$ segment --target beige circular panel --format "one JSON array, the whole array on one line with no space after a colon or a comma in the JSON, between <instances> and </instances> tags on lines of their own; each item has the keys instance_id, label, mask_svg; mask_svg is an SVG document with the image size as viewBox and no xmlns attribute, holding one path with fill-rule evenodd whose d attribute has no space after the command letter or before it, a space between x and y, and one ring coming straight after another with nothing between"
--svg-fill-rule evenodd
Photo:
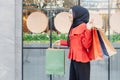
<instances>
[{"instance_id":1,"label":"beige circular panel","mask_svg":"<svg viewBox=\"0 0 120 80\"><path fill-rule=\"evenodd\" d=\"M40 12L34 12L30 14L27 19L27 26L30 31L34 33L40 33L46 30L46 29L48 25L48 18L44 13Z\"/></svg>"},{"instance_id":2,"label":"beige circular panel","mask_svg":"<svg viewBox=\"0 0 120 80\"><path fill-rule=\"evenodd\" d=\"M58 14L57 14L54 20L54 23L55 27L59 32L64 33L68 33L72 23L70 20L68 15L70 14L67 12L62 12Z\"/></svg>"},{"instance_id":3,"label":"beige circular panel","mask_svg":"<svg viewBox=\"0 0 120 80\"><path fill-rule=\"evenodd\" d=\"M112 30L116 32L120 33L120 13L116 13L112 15L110 19L110 25Z\"/></svg>"},{"instance_id":4,"label":"beige circular panel","mask_svg":"<svg viewBox=\"0 0 120 80\"><path fill-rule=\"evenodd\" d=\"M96 13L90 13L90 18L89 23L92 21L94 23L95 27L102 28L103 27L103 23L102 16Z\"/></svg>"}]
</instances>

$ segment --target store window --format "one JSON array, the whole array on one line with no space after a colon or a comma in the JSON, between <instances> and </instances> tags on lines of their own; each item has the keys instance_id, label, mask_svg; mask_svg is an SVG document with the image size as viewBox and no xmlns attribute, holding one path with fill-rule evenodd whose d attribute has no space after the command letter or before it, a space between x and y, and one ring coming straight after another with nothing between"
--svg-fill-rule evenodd
<instances>
[{"instance_id":1,"label":"store window","mask_svg":"<svg viewBox=\"0 0 120 80\"><path fill-rule=\"evenodd\" d=\"M69 68L69 62L67 59L68 47L60 47L66 50L66 71L65 75L61 76L56 76L56 75L51 77L51 75L46 75L45 70L45 53L46 49L52 47L53 43L57 40L62 39L66 40L68 35L69 28L71 24L67 18L67 13L72 6L75 5L80 5L86 7L90 12L90 20L94 20L96 27L101 28L102 28L104 32L111 42L114 43L119 44L120 42L120 30L118 25L120 25L119 23L120 15L120 9L119 0L111 0L109 4L109 0L23 0L23 23L22 27L23 35L23 47L22 45L23 53L23 80L68 80ZM109 76L107 70L102 78L103 80L107 80ZM90 74L96 74L97 79L101 79L94 71ZM95 75L93 76L91 76L91 80L96 80ZM106 66L105 62L102 66L106 67ZM93 67L95 66L93 63ZM100 70L97 66L98 70ZM117 47L118 49L120 48L118 47ZM96 63L97 64L100 62ZM112 78L115 76L111 77Z\"/></svg>"},{"instance_id":2,"label":"store window","mask_svg":"<svg viewBox=\"0 0 120 80\"><path fill-rule=\"evenodd\" d=\"M120 42L120 31L119 27L120 23L119 25L120 10L120 0L81 0L81 5L88 8L91 14L91 16L92 18L90 19L94 18L96 26L97 26L103 29L106 35L107 36L111 38L109 40L114 43L115 42Z\"/></svg>"},{"instance_id":3,"label":"store window","mask_svg":"<svg viewBox=\"0 0 120 80\"><path fill-rule=\"evenodd\" d=\"M22 24L23 32L23 80L46 80L59 79L63 80L68 79L67 72L65 75L61 76L46 75L45 70L45 53L46 49L52 47L53 43L57 40L62 39L66 40L68 35L67 35L69 28L71 25L71 24L68 19L68 12L71 6L72 7L74 5L78 5L79 3L79 1L77 0L23 0L23 26ZM69 48L65 47L62 47L60 48L66 49L66 53L68 53L67 49ZM70 63L68 62L68 60L66 64ZM66 67L68 67L67 65Z\"/></svg>"},{"instance_id":4,"label":"store window","mask_svg":"<svg viewBox=\"0 0 120 80\"><path fill-rule=\"evenodd\" d=\"M23 0L23 39L24 43L29 42L31 43L36 42L49 43L50 39L50 28L52 28L51 31L52 29L53 37L55 37L51 39L53 39L53 42L58 39L61 38L66 39L66 34L63 34L67 32L65 31L60 32L60 31L56 29L60 27L61 26L56 26L58 25L54 22L56 21L60 22L59 21L57 18L61 17L61 15L66 15L67 13L60 14L57 16L58 13L63 12L67 12L72 5L76 5L78 4L78 0ZM59 33L63 33L59 36L57 36L55 35ZM68 30L67 31L68 33Z\"/></svg>"}]
</instances>

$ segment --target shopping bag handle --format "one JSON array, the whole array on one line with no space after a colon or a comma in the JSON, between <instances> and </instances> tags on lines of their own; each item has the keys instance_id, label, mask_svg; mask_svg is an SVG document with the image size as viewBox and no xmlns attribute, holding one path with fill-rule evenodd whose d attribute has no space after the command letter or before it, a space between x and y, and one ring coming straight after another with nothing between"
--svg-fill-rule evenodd
<instances>
[{"instance_id":1,"label":"shopping bag handle","mask_svg":"<svg viewBox=\"0 0 120 80\"><path fill-rule=\"evenodd\" d=\"M52 47L47 48L49 49L55 49L54 45L55 45L53 42ZM57 49L60 49L60 45L57 45Z\"/></svg>"},{"instance_id":2,"label":"shopping bag handle","mask_svg":"<svg viewBox=\"0 0 120 80\"><path fill-rule=\"evenodd\" d=\"M57 49L60 49L60 45L57 45ZM52 47L54 49L55 42L54 44L53 42Z\"/></svg>"}]
</instances>

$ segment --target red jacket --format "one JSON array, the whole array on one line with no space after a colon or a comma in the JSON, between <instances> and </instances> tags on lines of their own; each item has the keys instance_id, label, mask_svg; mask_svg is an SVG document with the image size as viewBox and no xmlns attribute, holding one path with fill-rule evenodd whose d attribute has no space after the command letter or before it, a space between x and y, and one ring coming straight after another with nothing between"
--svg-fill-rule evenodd
<instances>
[{"instance_id":1,"label":"red jacket","mask_svg":"<svg viewBox=\"0 0 120 80\"><path fill-rule=\"evenodd\" d=\"M89 55L89 49L92 44L92 35L91 30L87 29L86 24L84 23L82 24L81 24L78 26L72 29L69 36L70 40L70 47L69 51L68 58L74 60L78 62L85 62L83 63L88 62L90 61L89 57L88 53ZM61 40L60 43L61 45L66 46L67 46L67 41L65 40Z\"/></svg>"}]
</instances>

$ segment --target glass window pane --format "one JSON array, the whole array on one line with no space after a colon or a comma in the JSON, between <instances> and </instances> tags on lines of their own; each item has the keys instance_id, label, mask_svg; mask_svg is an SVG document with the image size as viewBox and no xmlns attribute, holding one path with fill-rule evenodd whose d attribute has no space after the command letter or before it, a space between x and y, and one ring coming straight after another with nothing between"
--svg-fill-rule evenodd
<instances>
[{"instance_id":1,"label":"glass window pane","mask_svg":"<svg viewBox=\"0 0 120 80\"><path fill-rule=\"evenodd\" d=\"M49 34L47 34L49 24L48 26L49 22L48 21L47 12L44 10L39 10L31 9L27 8L29 9L24 9L23 12L23 40L24 42L28 42L32 43L30 42L35 43L33 42L42 43L49 43L50 38L49 40Z\"/></svg>"},{"instance_id":2,"label":"glass window pane","mask_svg":"<svg viewBox=\"0 0 120 80\"><path fill-rule=\"evenodd\" d=\"M32 8L47 8L45 9L54 8L69 8L74 5L78 5L78 0L23 0L23 6L26 7L28 6Z\"/></svg>"}]
</instances>

